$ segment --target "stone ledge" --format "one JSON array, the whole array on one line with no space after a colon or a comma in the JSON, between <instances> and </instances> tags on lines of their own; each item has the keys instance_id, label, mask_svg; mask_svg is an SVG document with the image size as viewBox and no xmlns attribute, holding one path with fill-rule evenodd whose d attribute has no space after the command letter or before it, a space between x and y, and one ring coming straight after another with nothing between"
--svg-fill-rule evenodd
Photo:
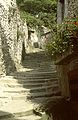
<instances>
[{"instance_id":1,"label":"stone ledge","mask_svg":"<svg viewBox=\"0 0 78 120\"><path fill-rule=\"evenodd\" d=\"M78 52L74 52L76 51L72 52L68 52L62 55L60 55L56 58L55 63L57 65L66 65L70 63L70 62L76 58L77 58Z\"/></svg>"}]
</instances>

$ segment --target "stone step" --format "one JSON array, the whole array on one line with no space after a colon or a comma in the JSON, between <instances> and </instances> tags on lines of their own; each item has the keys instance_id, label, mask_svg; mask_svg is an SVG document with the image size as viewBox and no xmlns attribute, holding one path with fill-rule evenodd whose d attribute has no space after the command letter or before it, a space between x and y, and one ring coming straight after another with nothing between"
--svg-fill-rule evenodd
<instances>
[{"instance_id":1,"label":"stone step","mask_svg":"<svg viewBox=\"0 0 78 120\"><path fill-rule=\"evenodd\" d=\"M51 59L48 59L50 58L42 55L41 56L37 55L35 56L34 54L33 56L29 55L31 56L26 56L24 61L27 60L33 61L31 60L35 61L36 60L40 61L44 61L42 60L46 61L49 60L47 61L51 61ZM30 58L31 58L31 59L30 60ZM34 58L36 59L33 59Z\"/></svg>"},{"instance_id":2,"label":"stone step","mask_svg":"<svg viewBox=\"0 0 78 120\"><path fill-rule=\"evenodd\" d=\"M55 82L51 82L39 83L31 83L33 82L29 83L22 84L16 83L10 83L12 82L8 83L1 83L0 88L1 90L2 88L2 92L4 88L4 90L8 88L23 88L27 89L38 88L39 89L45 87L54 87L58 85L58 81L53 81ZM5 88L5 87L6 87L7 88Z\"/></svg>"},{"instance_id":3,"label":"stone step","mask_svg":"<svg viewBox=\"0 0 78 120\"><path fill-rule=\"evenodd\" d=\"M13 101L9 101L8 103L1 107L0 108L1 112L0 110L0 120L32 120L30 119L35 120L44 120L40 118L45 117L42 115L46 115L44 114L43 113L38 115L34 114L33 110L35 107L35 106L38 106L38 104L36 105L36 103L34 107L34 103L33 105L31 102L26 102L22 100L16 101L18 100L11 100Z\"/></svg>"},{"instance_id":4,"label":"stone step","mask_svg":"<svg viewBox=\"0 0 78 120\"><path fill-rule=\"evenodd\" d=\"M39 98L41 97L37 98L35 98L34 97L33 102L40 104L39 105L43 104L41 105L45 104L44 105L51 101L59 100L59 99L63 97L60 95L56 96L50 96Z\"/></svg>"},{"instance_id":5,"label":"stone step","mask_svg":"<svg viewBox=\"0 0 78 120\"><path fill-rule=\"evenodd\" d=\"M33 60L26 60L25 62L23 62L23 64L25 66L27 65L27 66L30 66L30 65L34 67L36 67L37 65L41 67L43 67L46 68L47 66L48 68L51 67L51 68L55 68L56 67L56 65L54 65L51 61L39 61L39 60L36 61L36 60L34 61ZM47 65L45 66L45 65ZM27 61L27 62L26 62ZM35 66L36 65L36 66Z\"/></svg>"},{"instance_id":6,"label":"stone step","mask_svg":"<svg viewBox=\"0 0 78 120\"><path fill-rule=\"evenodd\" d=\"M29 89L23 88L22 87L16 88L6 87L2 87L4 94L5 92L12 93L24 93L30 91Z\"/></svg>"},{"instance_id":7,"label":"stone step","mask_svg":"<svg viewBox=\"0 0 78 120\"><path fill-rule=\"evenodd\" d=\"M12 116L16 116L17 117L21 116L32 115L33 113L34 104L30 102L25 101L27 102L24 101L24 100L12 100L10 101L4 105L0 107L0 119L5 118L7 118L8 116L8 118Z\"/></svg>"},{"instance_id":8,"label":"stone step","mask_svg":"<svg viewBox=\"0 0 78 120\"><path fill-rule=\"evenodd\" d=\"M1 120L41 120L41 117L35 115L31 115L29 116L17 117L5 118L7 119L3 118L5 119L0 119Z\"/></svg>"},{"instance_id":9,"label":"stone step","mask_svg":"<svg viewBox=\"0 0 78 120\"><path fill-rule=\"evenodd\" d=\"M31 89L36 88L40 89L38 88L53 86L51 87L58 85L58 81L21 81L18 83L15 82L17 81L13 81L11 84L11 82L7 83L2 83L0 87L1 91L3 91L3 87L5 91L6 88L18 88L16 89L20 88ZM8 82L8 81L7 80L7 82Z\"/></svg>"},{"instance_id":10,"label":"stone step","mask_svg":"<svg viewBox=\"0 0 78 120\"><path fill-rule=\"evenodd\" d=\"M27 61L30 62L28 61L35 62L33 61L40 62L45 62L50 63L47 61L50 61L53 65L53 61L50 59L42 56L38 57L40 56L36 57L35 56L35 60L34 57L28 56L29 57L25 57L25 60L24 58L23 63L27 63Z\"/></svg>"},{"instance_id":11,"label":"stone step","mask_svg":"<svg viewBox=\"0 0 78 120\"><path fill-rule=\"evenodd\" d=\"M31 88L35 87L33 88L38 87L36 88L46 86L52 86L58 84L58 81L51 82L49 82L51 81L47 82L43 83L45 82L41 83L31 83L33 82L29 83L21 84L20 82L20 84L15 82L11 82L7 83L9 82L4 83L2 82L3 83L0 82L1 83L0 87L9 87L14 88L18 87L16 88L21 87L27 88Z\"/></svg>"},{"instance_id":12,"label":"stone step","mask_svg":"<svg viewBox=\"0 0 78 120\"><path fill-rule=\"evenodd\" d=\"M25 68L32 68L30 67L35 68L37 68L35 67L45 69L47 72L47 68L51 70L52 68L53 70L56 69L56 66L50 63L49 64L45 62L46 63L39 62L41 63L37 62L37 64L35 60L34 62L30 63L32 62L27 63L23 63L23 65ZM26 67L26 66L27 66L28 67Z\"/></svg>"},{"instance_id":13,"label":"stone step","mask_svg":"<svg viewBox=\"0 0 78 120\"><path fill-rule=\"evenodd\" d=\"M17 77L9 76L4 77L0 78L0 83L3 83L1 82L6 83L4 82L8 83L12 83L10 82L15 83L16 82L21 84L24 83L31 83L29 82L34 83L41 83L47 82L51 81L49 82L54 82L58 81L58 78L57 77L47 78L41 79L43 78L35 78L37 77L31 78L33 77L29 78L19 76Z\"/></svg>"},{"instance_id":14,"label":"stone step","mask_svg":"<svg viewBox=\"0 0 78 120\"><path fill-rule=\"evenodd\" d=\"M20 87L13 88L11 87L4 87L6 86L0 88L3 89L3 92L14 93L20 93L33 92L34 93L35 92L39 93L37 92L42 92L46 90L49 91L50 90L54 90L58 88L58 84L54 84L56 85L45 86L39 87L35 87L34 89L34 87L29 89Z\"/></svg>"},{"instance_id":15,"label":"stone step","mask_svg":"<svg viewBox=\"0 0 78 120\"><path fill-rule=\"evenodd\" d=\"M14 93L10 92L6 94L5 92L3 95L0 95L0 99L1 101L5 99L6 101L9 100L25 100L31 98L29 99L34 98L40 98L42 100L43 97L46 97L44 98L49 97L56 95L59 95L60 93L60 91L58 90L54 91L50 90L48 91L44 92L46 91L38 91L40 92L35 91L33 94L33 92L23 93L18 94L13 92Z\"/></svg>"},{"instance_id":16,"label":"stone step","mask_svg":"<svg viewBox=\"0 0 78 120\"><path fill-rule=\"evenodd\" d=\"M6 102L8 100L25 100L30 99L31 100L33 98L40 98L41 99L45 97L45 98L49 97L56 96L60 95L60 91L58 90L54 91L50 90L45 92L44 91L38 92L33 92L35 93L31 92L25 93L19 93L21 94L15 93L16 94L12 93L3 93L3 95L0 95L0 101L4 100L5 98Z\"/></svg>"},{"instance_id":17,"label":"stone step","mask_svg":"<svg viewBox=\"0 0 78 120\"><path fill-rule=\"evenodd\" d=\"M17 75L27 75L25 76L32 75L42 75L47 74L45 75L55 74L58 72L54 71L49 71L45 72L47 71L43 72L45 71L40 72L36 71L37 72L32 71L30 72L24 72L26 73L22 72L20 72L10 73L14 75L16 74Z\"/></svg>"},{"instance_id":18,"label":"stone step","mask_svg":"<svg viewBox=\"0 0 78 120\"><path fill-rule=\"evenodd\" d=\"M30 65L34 67L36 67L38 65L39 66L44 68L48 67L49 68L55 68L57 66L55 65L50 61L40 61L36 60L38 61L34 60L36 61L31 60L27 60L27 63L26 61L24 62L23 63L24 66L30 66ZM45 66L46 65L48 66ZM36 66L35 66L35 65L36 65Z\"/></svg>"},{"instance_id":19,"label":"stone step","mask_svg":"<svg viewBox=\"0 0 78 120\"><path fill-rule=\"evenodd\" d=\"M29 77L23 76L14 76L14 80L15 79L19 80L22 81L26 82L24 80L28 81L27 80L29 81L30 80L33 81L31 80L35 81L36 79L36 81L40 80L44 81L42 80L54 80L58 79L57 76L54 76L50 75L52 76L48 76L44 75L46 76L27 76Z\"/></svg>"},{"instance_id":20,"label":"stone step","mask_svg":"<svg viewBox=\"0 0 78 120\"><path fill-rule=\"evenodd\" d=\"M46 75L48 74L40 75L25 75L21 74L23 75L19 74L15 74L17 75L13 75L15 76L13 77L18 79L19 78L24 79L22 78L29 79L29 78L32 79L30 78L37 79L41 78L44 79L50 78L54 77L53 78L58 76L54 74Z\"/></svg>"},{"instance_id":21,"label":"stone step","mask_svg":"<svg viewBox=\"0 0 78 120\"><path fill-rule=\"evenodd\" d=\"M10 100L26 100L27 99L26 94L10 94L10 95L9 94L4 94L3 96L0 96L0 100L2 105L2 100L3 102L6 102ZM4 101L3 101L4 100Z\"/></svg>"},{"instance_id":22,"label":"stone step","mask_svg":"<svg viewBox=\"0 0 78 120\"><path fill-rule=\"evenodd\" d=\"M18 117L15 119L20 120L41 120L41 117L39 116L34 115L30 115L30 116Z\"/></svg>"},{"instance_id":23,"label":"stone step","mask_svg":"<svg viewBox=\"0 0 78 120\"><path fill-rule=\"evenodd\" d=\"M27 96L28 99L38 98L41 97L39 98L45 97L56 96L60 95L60 90L56 90L58 91L52 91L46 92L48 91L36 93L29 93Z\"/></svg>"},{"instance_id":24,"label":"stone step","mask_svg":"<svg viewBox=\"0 0 78 120\"><path fill-rule=\"evenodd\" d=\"M54 86L46 86L41 88L40 86L40 88L36 88L30 89L30 93L37 93L38 94L42 92L52 92L50 91L54 92L53 91L58 89L58 85Z\"/></svg>"},{"instance_id":25,"label":"stone step","mask_svg":"<svg viewBox=\"0 0 78 120\"><path fill-rule=\"evenodd\" d=\"M46 77L50 77L50 80L51 78L53 79L53 78L57 78L57 76L53 75L52 76L47 76L46 74L45 76L25 76L25 75L24 76L20 76L20 75L14 75L14 76L6 76L6 77L2 77L0 78L0 82L1 80L11 80L11 79L13 80L13 79L17 79L18 80L18 79L25 80L25 79L31 79L32 78L32 79L41 79L41 78L43 79L44 78L44 79L48 79L48 78L46 78ZM45 78L44 78L45 77Z\"/></svg>"},{"instance_id":26,"label":"stone step","mask_svg":"<svg viewBox=\"0 0 78 120\"><path fill-rule=\"evenodd\" d=\"M49 72L47 71L51 72L56 70L56 68L46 64L44 65L39 66L38 70L39 69L45 70L45 72ZM47 70L47 68L48 68L48 69Z\"/></svg>"}]
</instances>

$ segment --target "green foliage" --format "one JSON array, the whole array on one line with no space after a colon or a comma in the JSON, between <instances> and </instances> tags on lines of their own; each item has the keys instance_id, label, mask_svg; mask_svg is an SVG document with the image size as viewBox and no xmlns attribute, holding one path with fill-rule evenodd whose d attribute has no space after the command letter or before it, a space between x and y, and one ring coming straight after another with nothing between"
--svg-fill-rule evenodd
<instances>
[{"instance_id":1,"label":"green foliage","mask_svg":"<svg viewBox=\"0 0 78 120\"><path fill-rule=\"evenodd\" d=\"M73 37L76 38L77 37L78 39L78 17L75 17L71 18L65 18L65 19L62 25L62 29L64 36L64 37L69 38L69 39Z\"/></svg>"},{"instance_id":2,"label":"green foliage","mask_svg":"<svg viewBox=\"0 0 78 120\"><path fill-rule=\"evenodd\" d=\"M24 2L24 0L16 0L18 6Z\"/></svg>"},{"instance_id":3,"label":"green foliage","mask_svg":"<svg viewBox=\"0 0 78 120\"><path fill-rule=\"evenodd\" d=\"M28 27L29 26L30 27L34 27L43 25L43 21L38 18L35 17L29 13L24 12L26 11L21 11L21 15L20 13L21 17L21 18L26 19Z\"/></svg>"},{"instance_id":4,"label":"green foliage","mask_svg":"<svg viewBox=\"0 0 78 120\"><path fill-rule=\"evenodd\" d=\"M27 20L27 24L30 26L42 26L43 25L50 28L54 25L53 24L56 20L56 0L17 0L17 2L19 9L20 10L22 15L20 16L23 18Z\"/></svg>"},{"instance_id":5,"label":"green foliage","mask_svg":"<svg viewBox=\"0 0 78 120\"><path fill-rule=\"evenodd\" d=\"M48 28L53 29L55 27L56 23L56 19L55 15L57 14L53 13L44 13L40 12L39 14L39 18L43 21L44 24L42 24L46 27L50 27Z\"/></svg>"},{"instance_id":6,"label":"green foliage","mask_svg":"<svg viewBox=\"0 0 78 120\"><path fill-rule=\"evenodd\" d=\"M78 17L74 17L76 18L65 18L64 22L60 25L57 26L57 32L54 32L51 39L48 41L47 42L45 47L49 54L51 55L62 54L66 52L69 48L69 46L73 47L73 39L77 39L76 38L78 39Z\"/></svg>"},{"instance_id":7,"label":"green foliage","mask_svg":"<svg viewBox=\"0 0 78 120\"><path fill-rule=\"evenodd\" d=\"M27 12L28 12L34 15L38 15L40 11L41 12L45 12L43 13L47 12L45 13L50 13L54 11L55 13L56 11L56 1L54 0L25 0L21 3L23 4L20 4L20 8L26 11Z\"/></svg>"},{"instance_id":8,"label":"green foliage","mask_svg":"<svg viewBox=\"0 0 78 120\"><path fill-rule=\"evenodd\" d=\"M67 39L63 39L60 33L61 32L54 32L51 39L48 41L47 42L45 48L50 55L53 56L57 54L62 54L63 53L68 49L69 45L69 41Z\"/></svg>"}]
</instances>

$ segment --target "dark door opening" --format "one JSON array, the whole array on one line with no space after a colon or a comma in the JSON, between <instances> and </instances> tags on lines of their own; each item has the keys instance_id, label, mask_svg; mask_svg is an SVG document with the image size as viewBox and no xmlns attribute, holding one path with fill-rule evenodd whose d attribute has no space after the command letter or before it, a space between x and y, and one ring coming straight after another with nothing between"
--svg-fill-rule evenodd
<instances>
[{"instance_id":1,"label":"dark door opening","mask_svg":"<svg viewBox=\"0 0 78 120\"><path fill-rule=\"evenodd\" d=\"M22 48L22 62L25 58L26 53L25 50L25 45L23 41Z\"/></svg>"},{"instance_id":2,"label":"dark door opening","mask_svg":"<svg viewBox=\"0 0 78 120\"><path fill-rule=\"evenodd\" d=\"M72 116L72 120L78 120L78 69L76 69L69 72L69 83L70 89L71 103L71 110Z\"/></svg>"}]
</instances>

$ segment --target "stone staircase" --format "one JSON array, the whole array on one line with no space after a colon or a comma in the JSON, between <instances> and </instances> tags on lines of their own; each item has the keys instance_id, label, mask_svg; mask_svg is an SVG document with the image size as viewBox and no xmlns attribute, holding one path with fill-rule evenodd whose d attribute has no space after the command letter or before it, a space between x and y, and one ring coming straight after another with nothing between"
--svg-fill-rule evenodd
<instances>
[{"instance_id":1,"label":"stone staircase","mask_svg":"<svg viewBox=\"0 0 78 120\"><path fill-rule=\"evenodd\" d=\"M56 66L54 65L52 60L46 56L44 52L37 52L39 53L35 53L27 54L22 64L23 67L17 72L13 73L12 72L10 76L4 76L0 78L0 120L48 120L48 116L43 112L36 111L37 109L38 108L43 105L43 106L47 105L50 101L54 101L57 97L58 100L60 97L60 92L58 83L58 79L56 70Z\"/></svg>"}]
</instances>

